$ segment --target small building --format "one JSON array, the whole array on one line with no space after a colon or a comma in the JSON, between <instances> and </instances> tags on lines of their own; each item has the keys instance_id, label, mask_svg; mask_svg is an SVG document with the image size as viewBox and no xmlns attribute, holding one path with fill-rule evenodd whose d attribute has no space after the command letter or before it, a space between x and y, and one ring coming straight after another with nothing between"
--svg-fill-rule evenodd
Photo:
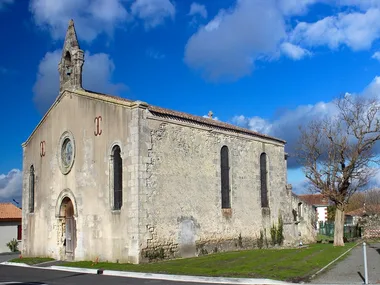
<instances>
[{"instance_id":1,"label":"small building","mask_svg":"<svg viewBox=\"0 0 380 285\"><path fill-rule=\"evenodd\" d=\"M5 252L11 252L7 244L7 243L16 238L20 243L22 238L21 233L22 214L22 210L11 203L0 203L0 253Z\"/></svg>"},{"instance_id":2,"label":"small building","mask_svg":"<svg viewBox=\"0 0 380 285\"><path fill-rule=\"evenodd\" d=\"M317 225L316 226L318 230L319 228L319 223L322 222L324 223L327 222L328 215L327 210L329 209L327 209L330 204L328 198L322 194L304 194L298 196L301 200L310 205L314 206L316 213L316 221Z\"/></svg>"}]
</instances>

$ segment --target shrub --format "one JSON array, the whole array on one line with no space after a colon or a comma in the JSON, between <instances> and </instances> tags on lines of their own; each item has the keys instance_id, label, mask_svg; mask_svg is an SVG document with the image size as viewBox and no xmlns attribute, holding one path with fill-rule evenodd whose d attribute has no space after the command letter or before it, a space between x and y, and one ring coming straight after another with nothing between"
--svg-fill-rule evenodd
<instances>
[{"instance_id":1,"label":"shrub","mask_svg":"<svg viewBox=\"0 0 380 285\"><path fill-rule=\"evenodd\" d=\"M259 249L262 249L263 248L264 240L263 232L264 231L260 230L260 236L257 240L257 245Z\"/></svg>"},{"instance_id":2,"label":"shrub","mask_svg":"<svg viewBox=\"0 0 380 285\"><path fill-rule=\"evenodd\" d=\"M6 244L11 251L12 252L17 252L18 250L18 243L19 243L14 237L11 241Z\"/></svg>"},{"instance_id":3,"label":"shrub","mask_svg":"<svg viewBox=\"0 0 380 285\"><path fill-rule=\"evenodd\" d=\"M271 240L271 244L273 247L276 243L277 237L277 230L275 225L273 224L270 230Z\"/></svg>"},{"instance_id":4,"label":"shrub","mask_svg":"<svg viewBox=\"0 0 380 285\"><path fill-rule=\"evenodd\" d=\"M283 229L283 221L281 215L280 215L278 219L278 227L276 235L276 241L278 245L282 245L284 240Z\"/></svg>"}]
</instances>

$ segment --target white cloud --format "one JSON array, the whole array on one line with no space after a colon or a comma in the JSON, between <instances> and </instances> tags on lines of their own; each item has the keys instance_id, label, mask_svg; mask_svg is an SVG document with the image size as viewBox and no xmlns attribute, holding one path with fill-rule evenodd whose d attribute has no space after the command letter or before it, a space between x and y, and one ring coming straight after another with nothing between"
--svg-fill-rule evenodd
<instances>
[{"instance_id":1,"label":"white cloud","mask_svg":"<svg viewBox=\"0 0 380 285\"><path fill-rule=\"evenodd\" d=\"M284 54L289 57L295 60L299 60L307 56L311 56L311 52L305 49L287 42L286 42L281 45L281 49Z\"/></svg>"},{"instance_id":2,"label":"white cloud","mask_svg":"<svg viewBox=\"0 0 380 285\"><path fill-rule=\"evenodd\" d=\"M283 14L291 16L292 15L300 15L305 14L308 10L309 6L321 0L278 0L278 5Z\"/></svg>"},{"instance_id":3,"label":"white cloud","mask_svg":"<svg viewBox=\"0 0 380 285\"><path fill-rule=\"evenodd\" d=\"M218 117L214 117L212 113L212 119L218 121L219 121L219 118ZM204 118L210 118L209 115L203 115Z\"/></svg>"},{"instance_id":4,"label":"white cloud","mask_svg":"<svg viewBox=\"0 0 380 285\"><path fill-rule=\"evenodd\" d=\"M38 68L37 79L33 88L34 96L34 101L41 113L44 113L54 101L59 94L59 81L58 66L61 56L61 50L55 50L55 51L47 53L41 61ZM122 90L126 88L126 86L122 84L116 84L112 83L111 78L115 68L113 61L109 55L103 53L93 54L93 55L86 51L85 54L85 62L83 66L83 87L94 91L108 93L117 94Z\"/></svg>"},{"instance_id":5,"label":"white cloud","mask_svg":"<svg viewBox=\"0 0 380 285\"><path fill-rule=\"evenodd\" d=\"M232 118L232 123L258 132L280 138L287 141L286 150L290 155L294 154L296 144L300 135L299 128L301 126L306 126L311 120L318 119L328 118L338 114L338 110L334 102L319 102L315 104L301 105L292 110L288 110L277 117L273 119L264 119L256 116L252 117L248 117L243 115L239 115ZM380 76L376 76L372 82L365 87L359 95L364 97L380 99ZM294 158L290 157L287 165L291 168L298 167ZM380 154L380 144L376 144L374 151ZM353 96L357 96L357 94L345 93L348 95Z\"/></svg>"},{"instance_id":6,"label":"white cloud","mask_svg":"<svg viewBox=\"0 0 380 285\"><path fill-rule=\"evenodd\" d=\"M299 134L299 126L304 126L311 121L318 118L328 117L336 114L337 110L335 105L331 102L319 102L315 104L302 105L293 110L288 110L278 117L269 121L256 116L250 118L242 115L236 116L232 119L232 122L237 125L248 128L255 131L283 139L287 141L286 150L291 155L294 153ZM295 160L290 157L288 165L290 167L297 166Z\"/></svg>"},{"instance_id":7,"label":"white cloud","mask_svg":"<svg viewBox=\"0 0 380 285\"><path fill-rule=\"evenodd\" d=\"M240 116L236 116L232 119L233 123L239 126L245 127L250 129L251 130L264 134L270 134L271 132L272 124L268 121L262 118L256 116L249 118L246 117L242 115L238 115Z\"/></svg>"},{"instance_id":8,"label":"white cloud","mask_svg":"<svg viewBox=\"0 0 380 285\"><path fill-rule=\"evenodd\" d=\"M194 2L193 2L190 7L189 15L192 16L196 15L200 15L203 18L207 18L207 11L205 5L202 5L198 3Z\"/></svg>"},{"instance_id":9,"label":"white cloud","mask_svg":"<svg viewBox=\"0 0 380 285\"><path fill-rule=\"evenodd\" d=\"M5 9L3 8L8 7L6 6L14 3L14 0L0 0L0 10Z\"/></svg>"},{"instance_id":10,"label":"white cloud","mask_svg":"<svg viewBox=\"0 0 380 285\"><path fill-rule=\"evenodd\" d=\"M12 201L12 199L16 199L20 204L21 202L22 190L22 173L19 169L14 169L12 170L6 174L0 174L0 200L1 202Z\"/></svg>"},{"instance_id":11,"label":"white cloud","mask_svg":"<svg viewBox=\"0 0 380 285\"><path fill-rule=\"evenodd\" d=\"M259 0L255 1L245 0L238 0L234 8L227 10L222 9L206 26L200 28L188 41L186 45L184 59L187 65L197 70L200 70L207 79L216 80L223 78L230 80L234 80L240 77L250 74L253 68L255 60L262 55L269 55L273 54L277 51L279 43L286 35L285 26L283 16L278 8L275 0Z\"/></svg>"},{"instance_id":12,"label":"white cloud","mask_svg":"<svg viewBox=\"0 0 380 285\"><path fill-rule=\"evenodd\" d=\"M312 47L319 46L327 46L332 49L336 49L343 44L355 51L369 49L374 41L380 37L380 21L378 20L380 17L380 9L368 9L365 13L360 12L346 13L339 13L338 15L326 17L314 23L299 22L290 35L291 41L294 43Z\"/></svg>"},{"instance_id":13,"label":"white cloud","mask_svg":"<svg viewBox=\"0 0 380 285\"><path fill-rule=\"evenodd\" d=\"M372 58L377 60L380 61L380 52L378 51L379 52L375 52L372 56Z\"/></svg>"},{"instance_id":14,"label":"white cloud","mask_svg":"<svg viewBox=\"0 0 380 285\"><path fill-rule=\"evenodd\" d=\"M151 58L158 60L164 59L166 57L165 54L162 53L152 48L150 48L146 50L146 55Z\"/></svg>"},{"instance_id":15,"label":"white cloud","mask_svg":"<svg viewBox=\"0 0 380 285\"><path fill-rule=\"evenodd\" d=\"M54 39L64 39L69 20L73 18L78 32L78 36L88 42L92 42L100 33L106 33L110 35L117 26L123 24L130 18L121 0L68 0L62 1L40 0L31 0L29 9L33 16L35 23L42 28L48 29Z\"/></svg>"},{"instance_id":16,"label":"white cloud","mask_svg":"<svg viewBox=\"0 0 380 285\"><path fill-rule=\"evenodd\" d=\"M362 94L367 97L370 98L376 98L380 99L380 76L376 76L368 86L363 90Z\"/></svg>"},{"instance_id":17,"label":"white cloud","mask_svg":"<svg viewBox=\"0 0 380 285\"><path fill-rule=\"evenodd\" d=\"M166 18L170 18L174 19L175 13L175 7L170 0L136 0L131 6L131 11L132 15L144 21L144 25L146 29L153 28L163 23Z\"/></svg>"}]
</instances>

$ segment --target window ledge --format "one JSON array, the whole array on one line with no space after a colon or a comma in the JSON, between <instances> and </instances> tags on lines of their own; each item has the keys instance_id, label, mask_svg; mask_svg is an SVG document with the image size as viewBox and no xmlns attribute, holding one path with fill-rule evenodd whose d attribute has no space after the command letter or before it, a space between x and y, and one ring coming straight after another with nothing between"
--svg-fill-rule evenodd
<instances>
[{"instance_id":1,"label":"window ledge","mask_svg":"<svg viewBox=\"0 0 380 285\"><path fill-rule=\"evenodd\" d=\"M232 215L232 208L222 208L222 213L224 217L231 217Z\"/></svg>"},{"instance_id":2,"label":"window ledge","mask_svg":"<svg viewBox=\"0 0 380 285\"><path fill-rule=\"evenodd\" d=\"M120 215L121 211L122 210L116 210L112 209L111 212L111 213L116 215Z\"/></svg>"},{"instance_id":3,"label":"window ledge","mask_svg":"<svg viewBox=\"0 0 380 285\"><path fill-rule=\"evenodd\" d=\"M268 207L262 207L262 215L270 215L270 208Z\"/></svg>"}]
</instances>

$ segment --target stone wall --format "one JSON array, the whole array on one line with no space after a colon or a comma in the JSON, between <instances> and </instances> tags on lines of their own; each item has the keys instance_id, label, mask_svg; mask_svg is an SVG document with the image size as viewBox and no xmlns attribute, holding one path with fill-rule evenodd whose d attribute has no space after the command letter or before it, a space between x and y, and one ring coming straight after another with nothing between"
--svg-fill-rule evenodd
<instances>
[{"instance_id":1,"label":"stone wall","mask_svg":"<svg viewBox=\"0 0 380 285\"><path fill-rule=\"evenodd\" d=\"M372 215L367 215L360 218L359 217L358 225L362 227L362 237L365 238L379 238L380 236L380 216L377 214L370 214Z\"/></svg>"},{"instance_id":2,"label":"stone wall","mask_svg":"<svg viewBox=\"0 0 380 285\"><path fill-rule=\"evenodd\" d=\"M137 227L138 220L136 206L138 199L138 191L135 187L138 175L132 175L138 164L138 143L136 139L137 123L133 123L132 110L123 106L98 100L88 93L73 93L67 92L60 99L59 103L50 110L28 142L24 145L23 198L23 236L23 245L22 250L24 256L47 256L65 260L65 249L63 244L65 232L64 218L60 214L61 203L66 196L73 202L76 227L74 260L93 260L97 258L102 260L138 262ZM123 205L121 210L112 210L112 194L110 166L112 148L116 143L120 146L123 159ZM60 138L65 131L70 132L75 143L75 156L72 168L67 174L63 174L60 168ZM29 202L29 167L34 164L35 174L35 211L30 213L27 206ZM98 130L94 118L102 116ZM44 142L44 155L41 154L41 142Z\"/></svg>"},{"instance_id":3,"label":"stone wall","mask_svg":"<svg viewBox=\"0 0 380 285\"><path fill-rule=\"evenodd\" d=\"M277 224L279 213L283 216L288 215L283 209L289 208L290 200L286 188L286 164L284 160L284 145L274 141L225 132L163 118L158 118L147 113L147 127L145 131L150 132L142 152L146 151L146 165L146 178L141 202L144 206L140 213L141 219L141 240L142 258L152 255L171 256L185 257L198 255L202 253L255 247L261 231L265 229L269 238L270 227L273 223ZM221 209L220 149L225 145L229 147L231 198L231 209ZM264 151L268 156L268 189L269 209L262 209L260 195L260 155Z\"/></svg>"},{"instance_id":4,"label":"stone wall","mask_svg":"<svg viewBox=\"0 0 380 285\"><path fill-rule=\"evenodd\" d=\"M316 226L317 226L316 218L317 220L316 212L316 208L306 203L299 198L296 194L292 193L291 198L291 204L292 208L291 210L292 214L291 216L293 220L294 228L294 232L293 236L298 237L295 239L295 243L303 242L303 244L308 243L312 243L316 241L317 230Z\"/></svg>"}]
</instances>

